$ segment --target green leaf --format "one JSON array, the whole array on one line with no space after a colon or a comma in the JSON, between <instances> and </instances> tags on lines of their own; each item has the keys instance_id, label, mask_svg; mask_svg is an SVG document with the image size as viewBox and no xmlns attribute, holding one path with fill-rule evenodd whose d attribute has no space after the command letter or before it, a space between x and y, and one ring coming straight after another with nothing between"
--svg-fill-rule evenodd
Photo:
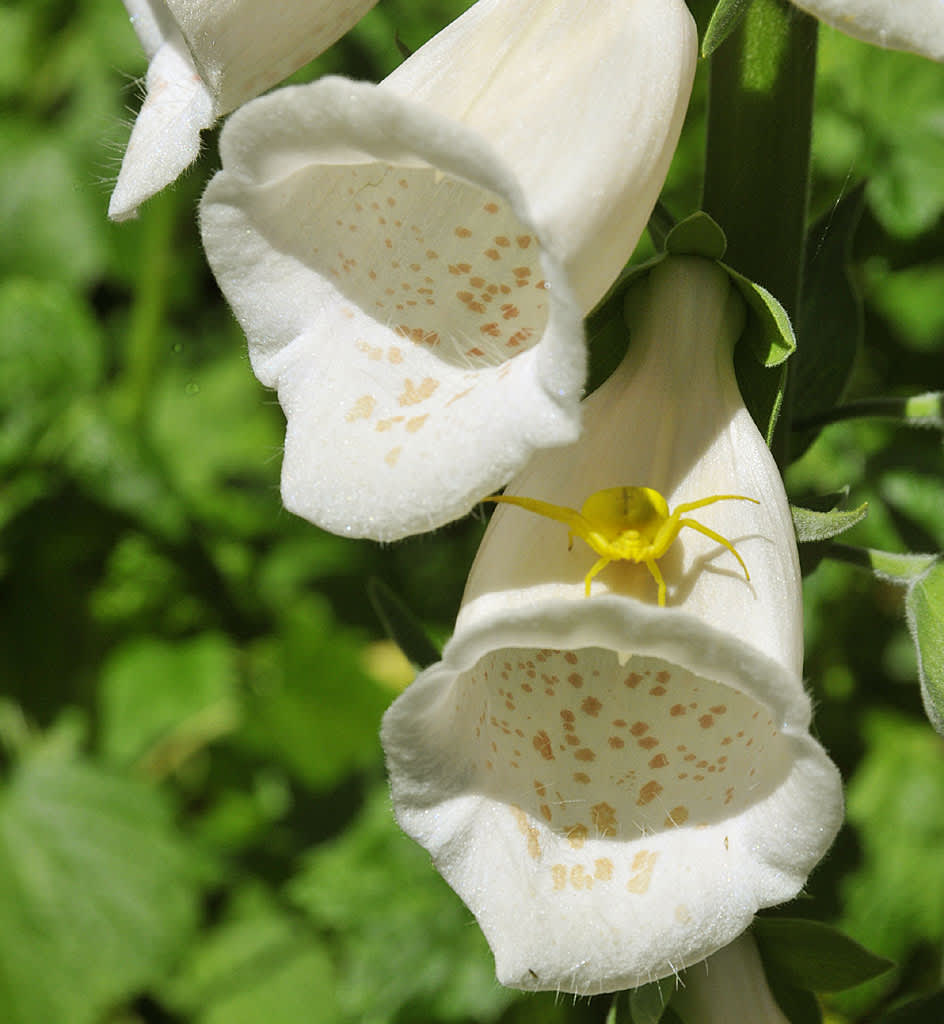
<instances>
[{"instance_id":1,"label":"green leaf","mask_svg":"<svg viewBox=\"0 0 944 1024\"><path fill-rule=\"evenodd\" d=\"M318 790L338 784L347 774L378 763L381 755L378 734L380 719L390 698L363 668L359 640L335 621L326 601L308 597L286 608L278 636L260 640L249 650L248 667L249 686L244 698L244 727L238 735L239 742L268 760L276 759L308 786Z\"/></svg>"},{"instance_id":2,"label":"green leaf","mask_svg":"<svg viewBox=\"0 0 944 1024\"><path fill-rule=\"evenodd\" d=\"M866 752L848 786L847 816L859 839L857 868L844 880L841 927L871 949L902 962L916 946L930 943L939 947L944 939L944 876L941 871L941 851L944 846L944 753L940 738L923 723L899 714L872 712L861 730Z\"/></svg>"},{"instance_id":3,"label":"green leaf","mask_svg":"<svg viewBox=\"0 0 944 1024\"><path fill-rule=\"evenodd\" d=\"M394 822L385 785L373 792L356 822L341 837L311 850L299 875L289 885L289 896L308 914L315 927L329 930L335 937L340 974L337 987L345 1021L386 1024L406 1019L398 1008L410 1006L410 1021L494 1022L515 996L495 983L493 961L481 932L460 900L434 870L426 852L401 833Z\"/></svg>"},{"instance_id":4,"label":"green leaf","mask_svg":"<svg viewBox=\"0 0 944 1024\"><path fill-rule=\"evenodd\" d=\"M19 275L58 281L75 286L86 285L102 273L106 259L105 236L108 228L103 215L103 201L92 188L78 186L79 182L87 182L86 170L68 139L53 131L39 131L33 120L6 115L0 139L0 236L5 240L0 252L0 277Z\"/></svg>"},{"instance_id":5,"label":"green leaf","mask_svg":"<svg viewBox=\"0 0 944 1024\"><path fill-rule=\"evenodd\" d=\"M817 511L792 505L790 509L798 543L821 542L845 532L865 518L868 512L868 502L864 503L858 507L850 510L842 510L835 508L829 511Z\"/></svg>"},{"instance_id":6,"label":"green leaf","mask_svg":"<svg viewBox=\"0 0 944 1024\"><path fill-rule=\"evenodd\" d=\"M703 58L708 58L727 38L738 26L746 14L752 0L719 0L715 7L702 41L701 54Z\"/></svg>"},{"instance_id":7,"label":"green leaf","mask_svg":"<svg viewBox=\"0 0 944 1024\"><path fill-rule=\"evenodd\" d=\"M665 249L668 254L698 256L717 261L723 258L727 245L723 229L706 213L698 211L677 224L668 232L665 241Z\"/></svg>"},{"instance_id":8,"label":"green leaf","mask_svg":"<svg viewBox=\"0 0 944 1024\"><path fill-rule=\"evenodd\" d=\"M107 1010L143 988L158 983L176 961L191 932L196 913L195 871L171 829L166 811L155 793L142 785L110 776L82 762L38 753L18 765L0 792L0 1004L5 1024L92 1024L101 1020Z\"/></svg>"},{"instance_id":9,"label":"green leaf","mask_svg":"<svg viewBox=\"0 0 944 1024\"><path fill-rule=\"evenodd\" d=\"M894 326L897 338L912 351L931 353L939 351L944 340L944 305L940 300L944 284L944 264L938 263L924 264L893 270L883 263L876 262L865 266L869 302Z\"/></svg>"},{"instance_id":10,"label":"green leaf","mask_svg":"<svg viewBox=\"0 0 944 1024\"><path fill-rule=\"evenodd\" d=\"M104 666L100 690L102 717L101 745L107 759L120 764L144 758L144 766L151 775L163 776L215 740L237 728L239 710L236 702L234 653L226 639L216 634L205 634L189 640L171 643L142 636L120 648Z\"/></svg>"},{"instance_id":11,"label":"green leaf","mask_svg":"<svg viewBox=\"0 0 944 1024\"><path fill-rule=\"evenodd\" d=\"M868 548L853 547L841 544L832 544L827 550L828 555L840 561L858 565L871 571L881 579L889 583L906 584L918 578L937 562L940 556L931 554L903 554Z\"/></svg>"},{"instance_id":12,"label":"green leaf","mask_svg":"<svg viewBox=\"0 0 944 1024\"><path fill-rule=\"evenodd\" d=\"M911 1001L882 1016L876 1020L876 1024L926 1024L944 1019L944 988L926 997Z\"/></svg>"},{"instance_id":13,"label":"green leaf","mask_svg":"<svg viewBox=\"0 0 944 1024\"><path fill-rule=\"evenodd\" d=\"M439 661L441 656L439 651L430 639L421 623L406 606L400 597L379 578L373 577L367 581L367 593L376 613L389 637L396 642L408 659L418 668L424 668Z\"/></svg>"},{"instance_id":14,"label":"green leaf","mask_svg":"<svg viewBox=\"0 0 944 1024\"><path fill-rule=\"evenodd\" d=\"M944 734L944 564L938 561L913 583L908 590L905 603L908 625L917 650L920 685L925 710L930 721L938 733Z\"/></svg>"},{"instance_id":15,"label":"green leaf","mask_svg":"<svg viewBox=\"0 0 944 1024\"><path fill-rule=\"evenodd\" d=\"M862 983L884 973L894 966L892 962L876 955L831 926L813 920L757 917L752 927L764 962L774 964L783 975L799 988L822 992L840 991Z\"/></svg>"},{"instance_id":16,"label":"green leaf","mask_svg":"<svg viewBox=\"0 0 944 1024\"><path fill-rule=\"evenodd\" d=\"M104 342L98 327L82 300L59 284L14 278L0 284L0 410L4 428L0 435L0 466L29 457L55 415L72 402L78 394L92 390L102 376Z\"/></svg>"},{"instance_id":17,"label":"green leaf","mask_svg":"<svg viewBox=\"0 0 944 1024\"><path fill-rule=\"evenodd\" d=\"M166 997L174 1008L199 1024L257 1024L261 1021L274 1021L280 1024L346 1024L339 1012L335 972L326 943L302 918L296 919L253 892L241 892L223 923L202 939L180 975L166 990Z\"/></svg>"},{"instance_id":18,"label":"green leaf","mask_svg":"<svg viewBox=\"0 0 944 1024\"><path fill-rule=\"evenodd\" d=\"M840 188L852 172L867 182L865 194L867 204L885 229L898 237L910 238L932 228L944 210L944 180L939 170L944 163L944 93L941 88L940 67L933 62L869 46L823 27L820 33L813 155L820 174L827 173Z\"/></svg>"},{"instance_id":19,"label":"green leaf","mask_svg":"<svg viewBox=\"0 0 944 1024\"><path fill-rule=\"evenodd\" d=\"M794 397L794 417L798 419L815 415L833 407L844 393L863 336L863 317L862 302L850 275L851 249L863 206L863 189L857 187L847 194L810 229L807 235L803 293L796 328L799 346L793 365L792 393Z\"/></svg>"}]
</instances>

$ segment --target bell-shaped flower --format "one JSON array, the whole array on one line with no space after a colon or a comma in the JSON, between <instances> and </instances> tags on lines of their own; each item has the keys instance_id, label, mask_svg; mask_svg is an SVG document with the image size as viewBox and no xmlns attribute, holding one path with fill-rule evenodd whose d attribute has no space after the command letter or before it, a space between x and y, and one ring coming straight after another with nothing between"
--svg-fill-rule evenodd
<instances>
[{"instance_id":1,"label":"bell-shaped flower","mask_svg":"<svg viewBox=\"0 0 944 1024\"><path fill-rule=\"evenodd\" d=\"M882 47L914 52L938 61L944 60L944 4L939 0L793 0L796 6L847 34Z\"/></svg>"},{"instance_id":2,"label":"bell-shaped flower","mask_svg":"<svg viewBox=\"0 0 944 1024\"><path fill-rule=\"evenodd\" d=\"M261 382L276 388L287 419L281 495L288 509L333 532L388 541L438 526L469 511L476 501L506 483L536 449L572 442L579 432L579 399L585 371L582 319L612 283L633 250L661 188L685 113L697 54L694 24L682 0L480 0L378 86L336 78L278 91L246 105L229 119L221 138L222 171L209 183L200 214L209 263L248 337L252 365Z\"/></svg>"},{"instance_id":3,"label":"bell-shaped flower","mask_svg":"<svg viewBox=\"0 0 944 1024\"><path fill-rule=\"evenodd\" d=\"M124 0L132 23L150 62L146 79L146 97L135 122L109 206L109 217L120 221L136 215L137 207L176 178L199 154L201 130L211 127L215 120L281 81L334 43L372 7L377 0Z\"/></svg>"},{"instance_id":4,"label":"bell-shaped flower","mask_svg":"<svg viewBox=\"0 0 944 1024\"><path fill-rule=\"evenodd\" d=\"M768 984L756 942L750 932L745 932L731 943L685 973L683 988L674 995L672 1008L685 1024L729 1024L740 1021L750 1024L789 1024L788 1019L775 1001Z\"/></svg>"},{"instance_id":5,"label":"bell-shaped flower","mask_svg":"<svg viewBox=\"0 0 944 1024\"><path fill-rule=\"evenodd\" d=\"M431 852L435 865L475 914L495 954L498 979L509 986L590 994L638 986L696 963L728 944L748 926L756 910L794 897L838 830L843 805L837 770L809 732L811 704L803 688L801 583L791 518L779 472L739 395L731 351L743 323L743 303L719 265L697 257L669 257L648 274L632 325L628 357L586 403L582 439L565 449L538 453L506 492L585 512L590 536L635 542L599 569L597 552L566 533L575 526L510 504L498 505L473 566L453 635L437 664L425 669L389 709L382 727L395 811L402 828ZM672 514L639 488L652 488L673 509L714 496L744 496L704 503L661 534ZM622 514L605 492L616 486L627 492ZM663 604L650 560L665 580Z\"/></svg>"}]
</instances>

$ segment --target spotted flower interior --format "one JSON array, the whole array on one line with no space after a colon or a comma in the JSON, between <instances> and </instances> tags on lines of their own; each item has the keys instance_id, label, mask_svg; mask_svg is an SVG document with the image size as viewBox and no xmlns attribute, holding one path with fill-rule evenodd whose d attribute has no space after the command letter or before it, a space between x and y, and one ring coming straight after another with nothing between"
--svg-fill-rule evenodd
<instances>
[{"instance_id":1,"label":"spotted flower interior","mask_svg":"<svg viewBox=\"0 0 944 1024\"><path fill-rule=\"evenodd\" d=\"M563 651L507 648L489 654L456 681L455 733L477 786L490 795L516 805L522 844L554 890L617 886L632 893L644 893L660 868L658 851L645 849L645 839L675 828L699 829L736 815L765 795L790 772L790 754L767 710L738 692L657 658L629 656L625 661L614 652L595 648ZM613 839L625 845L595 842Z\"/></svg>"},{"instance_id":2,"label":"spotted flower interior","mask_svg":"<svg viewBox=\"0 0 944 1024\"><path fill-rule=\"evenodd\" d=\"M549 318L538 244L499 195L426 165L408 166L376 163L334 166L322 163L299 171L260 198L258 222L268 224L272 243L313 269L342 304L342 315L357 324L350 343L369 358L409 365L414 345L451 367L465 369L499 364L530 347L541 335ZM366 395L356 415L377 404L375 396Z\"/></svg>"}]
</instances>

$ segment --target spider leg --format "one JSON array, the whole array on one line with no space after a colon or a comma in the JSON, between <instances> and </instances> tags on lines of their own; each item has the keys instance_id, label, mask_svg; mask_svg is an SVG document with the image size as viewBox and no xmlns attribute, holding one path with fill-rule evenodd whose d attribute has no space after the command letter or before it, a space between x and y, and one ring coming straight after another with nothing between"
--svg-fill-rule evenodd
<instances>
[{"instance_id":1,"label":"spider leg","mask_svg":"<svg viewBox=\"0 0 944 1024\"><path fill-rule=\"evenodd\" d=\"M592 529L591 525L580 512L572 509L535 499L509 495L494 495L480 499L484 502L489 502L511 504L547 518L565 523L569 528L571 537L575 534L585 539Z\"/></svg>"},{"instance_id":2,"label":"spider leg","mask_svg":"<svg viewBox=\"0 0 944 1024\"><path fill-rule=\"evenodd\" d=\"M724 500L744 500L752 502L756 504L761 504L758 500L747 496L730 494L725 494L721 495L715 495L691 502L681 504L674 509L673 514L679 516L702 507Z\"/></svg>"},{"instance_id":3,"label":"spider leg","mask_svg":"<svg viewBox=\"0 0 944 1024\"><path fill-rule=\"evenodd\" d=\"M585 577L585 596L590 597L591 583L592 579L613 560L605 556L599 559L592 567Z\"/></svg>"},{"instance_id":4,"label":"spider leg","mask_svg":"<svg viewBox=\"0 0 944 1024\"><path fill-rule=\"evenodd\" d=\"M697 531L721 544L730 552L731 552L740 564L744 572L746 581L750 580L749 572L744 561L731 542L719 534L705 526L693 520L680 520L679 527L689 527Z\"/></svg>"},{"instance_id":5,"label":"spider leg","mask_svg":"<svg viewBox=\"0 0 944 1024\"><path fill-rule=\"evenodd\" d=\"M644 560L647 567L658 586L658 603L660 607L665 607L666 587L664 579L657 563L654 558L649 558Z\"/></svg>"}]
</instances>

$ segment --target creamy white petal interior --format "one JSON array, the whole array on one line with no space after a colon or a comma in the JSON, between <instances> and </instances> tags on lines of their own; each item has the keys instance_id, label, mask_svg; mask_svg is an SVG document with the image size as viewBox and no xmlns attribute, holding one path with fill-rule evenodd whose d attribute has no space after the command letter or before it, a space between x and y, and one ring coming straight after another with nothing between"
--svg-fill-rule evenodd
<instances>
[{"instance_id":1,"label":"creamy white petal interior","mask_svg":"<svg viewBox=\"0 0 944 1024\"><path fill-rule=\"evenodd\" d=\"M633 4L579 0L482 0L378 87L334 78L258 99L231 116L221 139L222 168L203 197L201 223L208 259L249 340L253 368L264 383L276 387L288 420L282 486L285 506L333 532L389 540L444 524L507 481L535 449L570 442L577 436L584 358L581 314L615 277L634 246L658 192L684 113L694 59L692 22L683 4L642 0ZM561 105L568 86L582 97L582 121ZM647 47L666 58L655 89ZM665 46L655 32L656 11L670 12ZM623 99L635 89L640 96L623 110Z\"/></svg>"},{"instance_id":2,"label":"creamy white petal interior","mask_svg":"<svg viewBox=\"0 0 944 1024\"><path fill-rule=\"evenodd\" d=\"M792 0L798 7L847 34L882 47L911 51L939 61L944 60L944 2L940 0Z\"/></svg>"}]
</instances>

